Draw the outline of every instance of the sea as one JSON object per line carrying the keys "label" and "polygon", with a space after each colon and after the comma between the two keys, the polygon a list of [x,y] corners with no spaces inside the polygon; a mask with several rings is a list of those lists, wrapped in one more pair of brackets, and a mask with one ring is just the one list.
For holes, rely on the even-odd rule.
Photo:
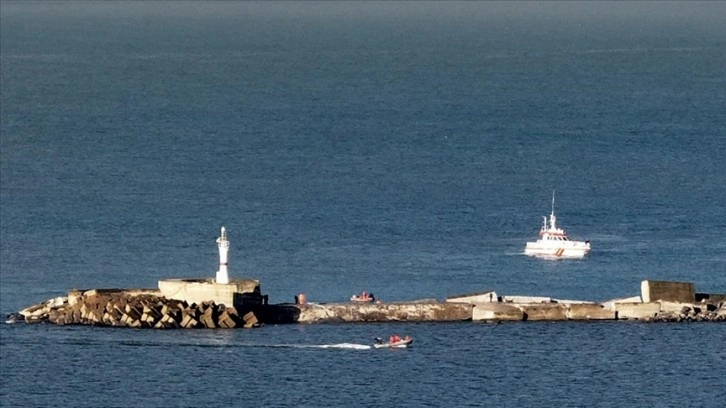
{"label": "sea", "polygon": [[[726,293],[726,2],[276,2],[1,1],[0,12],[0,311],[4,316],[78,288],[156,288],[159,279],[213,277],[218,265],[217,235],[224,225],[231,243],[229,267],[231,277],[257,279],[271,303],[287,303],[303,292],[311,302],[344,302],[364,289],[385,302],[433,299],[492,290],[499,295],[525,295],[598,302],[639,295],[641,280],[693,281],[697,292]],[[393,323],[270,325],[251,330],[147,330],[0,323],[0,407],[492,407],[723,407],[726,400],[726,323],[645,323],[623,322]],[[582,260],[545,260],[524,256],[525,242],[535,240],[543,219],[553,208],[560,224],[573,239],[590,240],[593,252]],[[371,349],[373,339],[395,333],[414,337],[411,349]]]}

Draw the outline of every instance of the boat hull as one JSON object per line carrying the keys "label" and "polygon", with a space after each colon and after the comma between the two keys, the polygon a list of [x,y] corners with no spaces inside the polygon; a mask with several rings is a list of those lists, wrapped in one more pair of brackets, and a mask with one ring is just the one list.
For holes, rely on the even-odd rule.
{"label": "boat hull", "polygon": [[525,249],[525,254],[531,256],[554,258],[584,258],[590,251],[589,245],[569,246],[544,246],[528,243]]}
{"label": "boat hull", "polygon": [[410,340],[404,340],[394,343],[387,342],[385,343],[377,343],[372,346],[375,348],[407,348],[411,346],[413,339],[408,339]]}

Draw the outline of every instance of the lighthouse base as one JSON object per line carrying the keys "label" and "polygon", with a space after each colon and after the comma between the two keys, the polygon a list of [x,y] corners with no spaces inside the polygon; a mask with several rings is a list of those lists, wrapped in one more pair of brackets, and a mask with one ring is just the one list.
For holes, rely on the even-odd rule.
{"label": "lighthouse base", "polygon": [[229,277],[227,272],[225,271],[218,271],[217,270],[216,275],[215,283],[220,284],[229,284]]}
{"label": "lighthouse base", "polygon": [[161,280],[158,282],[160,291],[163,296],[170,299],[175,299],[185,301],[189,303],[198,303],[214,301],[217,304],[223,304],[230,307],[234,305],[235,294],[245,293],[261,295],[259,281],[251,279],[235,279],[225,284],[216,282],[212,279],[173,279]]}

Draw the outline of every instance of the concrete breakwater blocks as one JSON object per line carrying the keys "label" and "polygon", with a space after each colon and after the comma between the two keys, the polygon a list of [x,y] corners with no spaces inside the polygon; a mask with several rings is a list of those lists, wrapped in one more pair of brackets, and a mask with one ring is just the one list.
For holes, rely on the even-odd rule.
{"label": "concrete breakwater blocks", "polygon": [[102,290],[71,291],[68,297],[58,297],[18,312],[27,323],[48,322],[60,325],[88,325],[120,327],[165,329],[170,328],[221,328],[254,327],[258,326],[257,318],[250,312],[240,315],[235,308],[213,302],[189,303],[185,301],[163,298],[157,290],[131,290],[106,289]]}
{"label": "concrete breakwater blocks", "polygon": [[632,296],[634,297],[620,298],[614,299],[601,303],[604,307],[610,310],[615,311],[616,304],[627,303],[642,303],[642,300],[640,296]]}
{"label": "concrete breakwater blocks", "polygon": [[524,314],[522,310],[514,306],[500,303],[476,303],[473,308],[472,317],[472,321],[520,321],[524,319]]}
{"label": "concrete breakwater blocks", "polygon": [[552,303],[552,299],[550,297],[532,296],[511,295],[502,296],[502,302],[506,303],[525,304],[547,304]]}
{"label": "concrete breakwater blocks", "polygon": [[677,302],[672,302],[660,301],[660,312],[671,313],[681,313],[684,311],[694,310],[699,312],[703,311],[707,311],[711,307],[714,311],[716,307],[708,304],[683,303]]}
{"label": "concrete breakwater blocks", "polygon": [[449,296],[445,299],[447,303],[471,303],[473,304],[498,302],[499,298],[496,292],[492,291],[484,291],[480,292],[472,293]]}
{"label": "concrete breakwater blocks", "polygon": [[608,309],[599,304],[594,304],[578,303],[576,304],[568,304],[566,315],[569,320],[612,320],[616,319],[616,311]]}
{"label": "concrete breakwater blocks", "polygon": [[645,280],[641,282],[641,294],[643,302],[647,303],[659,301],[663,301],[687,303],[695,303],[695,288],[693,283],[687,282],[677,282],[661,281]]}
{"label": "concrete breakwater blocks", "polygon": [[638,320],[645,319],[650,319],[660,312],[661,303],[617,303],[613,305],[617,319],[634,319]]}
{"label": "concrete breakwater blocks", "polygon": [[440,303],[436,302],[424,303],[416,302],[404,303],[362,304],[344,303],[295,305],[301,310],[298,319],[298,323],[331,322],[383,322],[396,321],[417,322],[428,321],[426,322],[461,321],[472,320],[472,305],[467,303]]}
{"label": "concrete breakwater blocks", "polygon": [[28,323],[47,322],[61,325],[72,324],[141,328],[221,328],[256,327],[262,324],[335,322],[434,322],[461,321],[557,321],[580,320],[638,320],[646,322],[697,321],[726,322],[726,294],[695,293],[693,284],[682,282],[642,281],[642,296],[614,299],[601,303],[578,300],[563,300],[539,296],[499,296],[496,292],[487,291],[451,296],[443,304],[434,298],[415,301],[382,303],[334,303],[268,304],[267,296],[260,293],[259,281],[250,279],[233,280],[228,284],[218,284],[212,279],[171,279],[158,282],[160,289],[108,289],[72,290],[65,296],[56,297],[7,316],[6,323],[24,321]]}
{"label": "concrete breakwater blocks", "polygon": [[576,320],[613,320],[617,317],[615,311],[604,308],[602,305],[591,303],[574,303],[570,304],[562,303],[480,303],[474,305],[472,320],[477,321],[553,321]]}
{"label": "concrete breakwater blocks", "polygon": [[567,315],[567,307],[564,305],[553,303],[548,304],[544,303],[542,304],[515,304],[514,306],[520,309],[523,313],[523,320],[534,321],[553,321],[568,320]]}

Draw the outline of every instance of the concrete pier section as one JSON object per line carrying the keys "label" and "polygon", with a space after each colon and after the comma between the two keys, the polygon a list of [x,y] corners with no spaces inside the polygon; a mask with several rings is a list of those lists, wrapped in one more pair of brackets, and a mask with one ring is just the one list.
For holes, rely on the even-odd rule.
{"label": "concrete pier section", "polygon": [[504,321],[520,321],[524,320],[524,314],[522,310],[514,306],[498,303],[489,302],[487,303],[477,303],[473,305],[472,316],[472,321],[487,321],[491,322]]}
{"label": "concrete pier section", "polygon": [[693,284],[688,282],[674,282],[643,280],[641,284],[641,295],[615,299],[600,303],[590,301],[553,299],[549,297],[512,295],[498,296],[492,291],[452,296],[447,298],[447,302],[459,302],[472,304],[472,321],[500,322],[505,321],[560,321],[577,320],[581,321],[604,320],[676,321],[726,321],[726,299],[719,294],[696,293]]}
{"label": "concrete pier section", "polygon": [[299,323],[330,322],[391,322],[395,321],[416,322],[431,322],[462,321],[471,320],[472,312],[472,305],[463,303],[415,302],[395,302],[397,303],[365,304],[344,303],[326,304],[314,304],[300,305]]}

